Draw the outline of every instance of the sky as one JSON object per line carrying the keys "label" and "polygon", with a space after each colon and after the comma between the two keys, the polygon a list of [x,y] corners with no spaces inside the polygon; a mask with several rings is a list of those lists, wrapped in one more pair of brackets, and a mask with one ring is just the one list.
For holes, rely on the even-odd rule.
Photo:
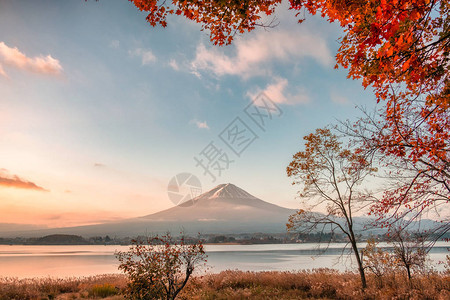
{"label": "sky", "polygon": [[[295,153],[303,149],[303,136],[338,120],[353,119],[359,115],[356,105],[370,107],[375,105],[374,95],[363,89],[360,82],[348,79],[346,69],[334,69],[338,40],[342,33],[339,27],[315,16],[308,16],[305,22],[297,24],[294,12],[288,10],[285,2],[275,13],[278,24],[275,28],[260,29],[236,38],[231,46],[213,46],[206,31],[200,31],[200,26],[181,17],[169,18],[167,28],[153,28],[145,20],[146,15],[126,0],[73,1],[24,1],[0,0],[0,223],[35,224],[49,226],[73,226],[147,215],[174,206],[168,195],[168,183],[177,174],[188,173],[198,177],[204,192],[222,183],[232,183],[265,201],[291,208],[299,207],[298,189],[286,175],[286,168]],[[216,166],[211,160],[208,174],[203,167],[214,155]]]}

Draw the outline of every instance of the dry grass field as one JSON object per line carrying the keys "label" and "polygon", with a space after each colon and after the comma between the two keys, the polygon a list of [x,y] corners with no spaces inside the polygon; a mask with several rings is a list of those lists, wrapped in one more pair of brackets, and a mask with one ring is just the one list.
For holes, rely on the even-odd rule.
{"label": "dry grass field", "polygon": [[[310,271],[292,272],[257,272],[225,271],[220,273],[194,277],[180,294],[178,299],[443,299],[450,299],[450,273],[430,273],[426,275],[416,275],[410,284],[404,274],[395,274],[385,278],[380,282],[368,274],[368,288],[362,292],[360,286],[359,275],[355,273],[340,273],[336,271],[324,269]],[[92,277],[59,279],[48,278],[40,279],[22,279],[0,278],[0,299],[14,299],[18,300],[37,299],[108,299],[112,300],[125,299],[124,295],[128,279],[123,275],[101,275]]]}

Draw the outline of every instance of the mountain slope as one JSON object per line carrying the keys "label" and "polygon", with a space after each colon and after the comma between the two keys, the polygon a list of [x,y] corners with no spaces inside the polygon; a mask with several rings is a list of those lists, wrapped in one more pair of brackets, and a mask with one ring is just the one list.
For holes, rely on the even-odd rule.
{"label": "mountain slope", "polygon": [[285,232],[285,225],[289,216],[296,210],[286,208],[261,200],[232,184],[228,183],[219,185],[193,199],[194,205],[190,206],[176,206],[160,212],[136,218],[102,224],[73,227],[28,231],[1,233],[5,237],[17,236],[32,237],[53,234],[74,234],[86,237],[107,235],[120,237],[159,233],[170,231],[176,233],[182,230],[188,233],[218,233],[222,234],[231,233],[250,233],[261,232],[272,233]]}
{"label": "mountain slope", "polygon": [[286,223],[287,217],[295,211],[266,202],[257,198],[245,191],[232,184],[222,184],[193,199],[194,205],[190,206],[178,206],[153,214],[141,217],[143,219],[157,221],[175,221],[179,222],[184,221],[202,221],[257,221],[264,220],[270,222],[277,220]]}

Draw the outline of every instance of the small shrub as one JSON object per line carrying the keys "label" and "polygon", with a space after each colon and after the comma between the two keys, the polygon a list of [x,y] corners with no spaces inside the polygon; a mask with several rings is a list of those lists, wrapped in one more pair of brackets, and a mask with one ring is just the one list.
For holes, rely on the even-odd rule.
{"label": "small shrub", "polygon": [[206,256],[202,242],[200,240],[191,244],[186,244],[183,237],[179,243],[172,238],[170,234],[164,236],[149,238],[145,241],[139,240],[133,240],[128,252],[117,252],[116,255],[120,263],[118,268],[129,276],[129,282],[127,292],[127,297],[131,299],[159,299],[161,298],[173,300],[185,286],[195,269],[200,265],[206,261]]}
{"label": "small shrub", "polygon": [[365,248],[363,251],[363,257],[364,263],[369,272],[375,275],[376,283],[379,288],[383,288],[383,278],[395,272],[399,261],[393,254],[386,251],[378,247],[378,242],[374,239],[369,239]]}

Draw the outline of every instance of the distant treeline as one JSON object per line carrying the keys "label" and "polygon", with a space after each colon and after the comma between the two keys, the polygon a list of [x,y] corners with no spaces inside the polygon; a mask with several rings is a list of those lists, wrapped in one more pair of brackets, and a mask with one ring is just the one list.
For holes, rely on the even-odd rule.
{"label": "distant treeline", "polygon": [[122,244],[126,245],[130,243],[131,239],[128,238],[124,239],[115,239],[111,238],[107,235],[103,237],[98,236],[96,237],[84,238],[81,236],[76,235],[60,234],[55,234],[37,238],[25,238],[21,237],[9,238],[0,238],[0,244],[15,245],[99,245],[118,244]]}
{"label": "distant treeline", "polygon": [[[184,241],[188,243],[197,241],[200,239],[205,243],[212,243],[216,244],[220,243],[247,244],[280,244],[287,243],[310,242],[318,242],[322,240],[326,240],[330,238],[327,234],[315,234],[303,235],[300,237],[293,237],[283,233],[278,234],[256,233],[250,234],[211,234],[193,237],[188,236],[184,236]],[[98,236],[86,238],[77,235],[59,234],[54,234],[36,238],[25,238],[21,237],[9,238],[0,238],[0,244],[15,245],[129,245],[133,239],[138,239],[145,240],[145,236],[119,238],[107,236]],[[334,241],[338,242],[339,240],[333,237]],[[176,241],[180,238],[174,237]]]}
{"label": "distant treeline", "polygon": [[[190,236],[184,236],[184,242],[195,242],[200,239],[205,243],[222,244],[278,244],[297,243],[346,242],[345,236],[339,234],[323,233],[295,234],[277,233],[279,234],[259,233],[250,233],[246,234],[210,234],[192,237]],[[25,238],[21,237],[9,238],[0,238],[0,244],[5,245],[130,245],[133,239],[138,239],[145,240],[145,236],[117,238],[117,237],[104,236],[84,237],[76,235],[60,234],[54,234],[42,237],[34,238]],[[374,238],[379,241],[386,241],[388,237],[381,233],[380,235],[360,235],[359,240],[364,242],[370,238]],[[450,240],[450,232],[444,236],[436,237],[432,235],[428,236],[429,240],[437,239]],[[177,242],[181,237],[174,237]]]}

